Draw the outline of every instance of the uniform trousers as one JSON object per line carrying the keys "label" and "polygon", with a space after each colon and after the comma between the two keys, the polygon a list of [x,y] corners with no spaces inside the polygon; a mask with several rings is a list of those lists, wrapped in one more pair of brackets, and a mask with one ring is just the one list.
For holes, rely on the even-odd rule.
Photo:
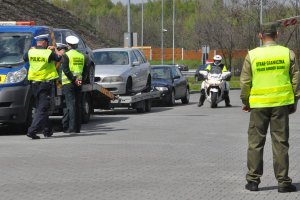
{"label": "uniform trousers", "polygon": [[66,108],[64,109],[64,113],[62,122],[64,131],[65,130],[69,130],[71,132],[75,132],[79,133],[81,128],[81,106],[82,96],[81,87],[75,86],[74,84],[70,83],[68,84],[64,84],[62,87],[62,91],[65,98]]}
{"label": "uniform trousers", "polygon": [[263,158],[264,148],[267,132],[270,124],[270,131],[272,143],[273,161],[274,174],[278,182],[278,186],[282,186],[283,187],[291,184],[292,180],[288,177],[289,165],[289,156],[288,152],[289,148],[289,113],[288,106],[279,106],[281,107],[261,108],[255,108],[251,110],[249,126],[248,131],[248,140],[247,163],[248,171],[246,176],[246,180],[255,182],[259,184],[260,182],[260,178],[263,174]]}
{"label": "uniform trousers", "polygon": [[33,82],[32,85],[32,90],[34,97],[36,110],[31,125],[28,129],[28,134],[35,134],[42,131],[49,132],[52,128],[49,118],[49,110],[51,103],[52,87],[54,83],[53,81],[48,81],[50,82]]}

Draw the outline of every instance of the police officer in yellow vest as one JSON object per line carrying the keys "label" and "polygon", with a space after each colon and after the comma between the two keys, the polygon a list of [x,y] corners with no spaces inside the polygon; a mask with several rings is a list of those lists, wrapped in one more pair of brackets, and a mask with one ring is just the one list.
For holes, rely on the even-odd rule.
{"label": "police officer in yellow vest", "polygon": [[61,75],[62,89],[66,104],[66,109],[64,109],[64,114],[62,122],[63,126],[63,131],[69,133],[79,133],[81,128],[81,92],[82,76],[84,65],[84,55],[76,50],[79,40],[76,36],[69,36],[65,39],[70,49],[64,54],[63,61],[61,68],[62,72]]}
{"label": "police officer in yellow vest", "polygon": [[275,40],[278,36],[277,28],[277,24],[267,24],[262,26],[259,37],[262,41],[263,46],[254,49],[249,52],[245,59],[240,78],[241,92],[240,97],[244,105],[242,110],[251,112],[248,133],[248,140],[247,163],[248,171],[246,175],[247,183],[245,189],[252,191],[257,191],[260,182],[260,178],[263,174],[263,157],[264,147],[269,124],[272,142],[273,160],[273,164],[275,176],[278,182],[278,192],[282,193],[287,192],[293,192],[297,190],[292,183],[292,179],[288,176],[289,168],[289,114],[296,111],[297,102],[300,95],[299,86],[299,68],[293,51],[285,47],[276,44]]}
{"label": "police officer in yellow vest", "polygon": [[54,88],[55,81],[58,77],[58,72],[56,71],[55,64],[56,61],[60,61],[61,57],[58,55],[59,53],[56,48],[52,46],[48,46],[49,41],[48,38],[48,34],[35,37],[36,41],[36,47],[29,50],[24,56],[24,60],[29,63],[28,79],[32,84],[32,89],[35,100],[36,106],[36,112],[33,119],[32,123],[27,132],[27,136],[33,139],[40,139],[40,137],[36,135],[41,132],[43,133],[45,137],[50,137],[53,133],[52,128],[50,124],[48,113],[50,106],[50,99],[53,86]]}

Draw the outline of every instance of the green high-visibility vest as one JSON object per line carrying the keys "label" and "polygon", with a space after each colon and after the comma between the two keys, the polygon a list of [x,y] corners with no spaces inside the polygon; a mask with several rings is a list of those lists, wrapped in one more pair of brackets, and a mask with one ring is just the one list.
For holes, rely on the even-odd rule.
{"label": "green high-visibility vest", "polygon": [[[81,80],[82,78],[82,74],[84,66],[84,55],[76,50],[72,49],[67,52],[66,53],[69,59],[69,66],[70,70],[76,78]],[[62,72],[62,85],[66,84],[71,83],[71,79],[70,81],[67,76],[66,76],[64,72]]]}
{"label": "green high-visibility vest", "polygon": [[53,61],[49,61],[49,57],[52,52],[50,49],[30,49],[28,52],[29,65],[30,65],[28,73],[28,80],[37,81],[45,81],[52,80],[58,78],[58,74],[55,66],[55,62]]}
{"label": "green high-visibility vest", "polygon": [[288,48],[278,45],[274,45],[270,46],[259,47],[249,51],[249,53],[252,69],[252,87],[250,92],[249,101],[251,108],[274,107],[288,105],[294,103],[294,95],[291,82],[289,73],[290,71],[290,52]]}

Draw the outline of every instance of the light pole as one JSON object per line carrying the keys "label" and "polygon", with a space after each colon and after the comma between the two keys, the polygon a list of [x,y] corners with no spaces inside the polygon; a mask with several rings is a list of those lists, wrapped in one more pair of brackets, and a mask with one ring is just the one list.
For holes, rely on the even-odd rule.
{"label": "light pole", "polygon": [[[263,9],[262,0],[260,0],[260,28],[262,25],[262,11]],[[262,42],[260,39],[260,46],[262,46]]]}
{"label": "light pole", "polygon": [[130,9],[130,0],[128,0],[127,12],[128,22],[128,46],[131,47],[132,47],[132,43],[130,42],[132,42],[132,38],[130,37],[132,37],[131,32],[131,24]]}
{"label": "light pole", "polygon": [[164,60],[164,54],[163,50],[164,51],[163,38],[163,34],[164,30],[163,32],[164,28],[163,30],[164,24],[163,26],[164,11],[164,5],[163,7],[164,3],[164,0],[162,0],[162,3],[161,8],[162,6],[161,15],[161,64],[163,64]]}
{"label": "light pole", "polygon": [[175,63],[174,52],[175,44],[175,40],[174,42],[175,38],[174,35],[175,37],[175,0],[173,0],[173,42],[172,55],[172,59],[174,65]]}
{"label": "light pole", "polygon": [[141,34],[141,45],[143,48],[143,32],[144,26],[143,28],[144,24],[144,1],[142,0],[142,19]]}

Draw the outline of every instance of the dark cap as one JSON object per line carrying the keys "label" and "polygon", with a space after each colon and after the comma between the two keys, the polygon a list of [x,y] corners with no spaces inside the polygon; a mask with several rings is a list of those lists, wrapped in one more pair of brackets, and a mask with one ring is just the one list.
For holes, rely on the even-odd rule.
{"label": "dark cap", "polygon": [[39,35],[35,37],[36,41],[47,41],[48,43],[49,39],[48,36],[49,38],[49,34],[42,34],[44,35]]}
{"label": "dark cap", "polygon": [[265,23],[267,24],[262,24],[261,27],[260,32],[263,34],[272,34],[277,33],[278,24],[276,23]]}

